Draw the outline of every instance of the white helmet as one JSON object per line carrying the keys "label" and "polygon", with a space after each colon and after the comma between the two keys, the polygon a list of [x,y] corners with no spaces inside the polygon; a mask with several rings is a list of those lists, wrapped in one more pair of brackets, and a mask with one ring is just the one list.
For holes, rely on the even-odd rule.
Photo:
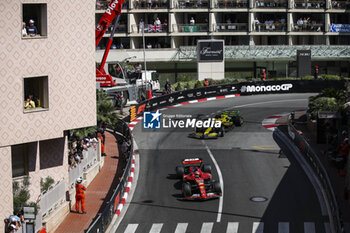
{"label": "white helmet", "polygon": [[77,184],[78,183],[81,183],[82,182],[82,178],[80,177],[76,179]]}

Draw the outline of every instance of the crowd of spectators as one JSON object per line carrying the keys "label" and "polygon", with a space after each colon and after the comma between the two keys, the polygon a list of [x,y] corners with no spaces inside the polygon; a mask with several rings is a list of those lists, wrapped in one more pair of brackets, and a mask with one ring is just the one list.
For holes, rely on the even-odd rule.
{"label": "crowd of spectators", "polygon": [[257,16],[253,22],[254,30],[257,31],[285,31],[286,29],[286,20],[285,18],[275,19],[276,20],[271,19],[267,19],[261,23]]}
{"label": "crowd of spectators", "polygon": [[90,147],[92,147],[96,150],[98,141],[96,137],[96,134],[89,134],[88,137],[82,138],[84,139],[73,138],[70,144],[69,145],[68,162],[69,166],[69,170],[76,167],[84,159],[83,152],[83,151],[87,151]]}
{"label": "crowd of spectators", "polygon": [[267,1],[257,0],[255,3],[255,4],[257,8],[261,7],[274,8],[282,8],[287,6],[287,2],[283,0],[277,0]]}
{"label": "crowd of spectators", "polygon": [[28,25],[27,27],[25,22],[22,23],[22,37],[33,37],[39,35],[37,27],[33,24],[36,22],[32,19],[28,20],[29,26]]}
{"label": "crowd of spectators", "polygon": [[300,17],[294,25],[294,30],[297,31],[316,31],[318,32],[322,30],[322,24],[317,22],[316,20],[311,20],[310,17],[303,17],[305,18]]}
{"label": "crowd of spectators", "polygon": [[295,0],[294,7],[297,8],[313,8],[317,9],[324,8],[325,6],[325,1],[323,0],[318,1],[318,0],[311,1],[307,0],[297,0],[296,2]]}

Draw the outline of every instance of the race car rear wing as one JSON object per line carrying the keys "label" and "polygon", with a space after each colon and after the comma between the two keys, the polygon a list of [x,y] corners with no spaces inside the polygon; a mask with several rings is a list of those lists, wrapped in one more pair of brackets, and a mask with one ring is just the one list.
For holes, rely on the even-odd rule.
{"label": "race car rear wing", "polygon": [[199,158],[188,158],[190,159],[186,159],[182,160],[182,164],[185,165],[197,164],[201,164],[203,161],[203,159]]}

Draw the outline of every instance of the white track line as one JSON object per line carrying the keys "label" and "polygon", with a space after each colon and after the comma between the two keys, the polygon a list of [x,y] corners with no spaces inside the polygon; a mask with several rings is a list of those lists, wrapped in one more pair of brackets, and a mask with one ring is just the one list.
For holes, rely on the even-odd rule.
{"label": "white track line", "polygon": [[220,222],[221,220],[223,206],[224,188],[224,183],[222,173],[219,167],[217,162],[209,148],[205,143],[203,140],[201,142],[205,147],[215,166],[219,177],[219,181],[221,185],[222,194],[219,199],[219,205],[217,218],[216,222]]}

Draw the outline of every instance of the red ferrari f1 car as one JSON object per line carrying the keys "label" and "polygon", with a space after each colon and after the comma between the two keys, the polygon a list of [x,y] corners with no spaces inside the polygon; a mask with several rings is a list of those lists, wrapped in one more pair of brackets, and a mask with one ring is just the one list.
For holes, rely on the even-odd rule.
{"label": "red ferrari f1 car", "polygon": [[212,179],[211,170],[211,166],[208,164],[203,164],[203,160],[200,158],[192,158],[190,159],[184,159],[181,166],[176,166],[176,174],[178,178],[182,178],[183,183],[182,184],[182,192],[186,200],[204,200],[221,197],[221,187],[219,182]]}

